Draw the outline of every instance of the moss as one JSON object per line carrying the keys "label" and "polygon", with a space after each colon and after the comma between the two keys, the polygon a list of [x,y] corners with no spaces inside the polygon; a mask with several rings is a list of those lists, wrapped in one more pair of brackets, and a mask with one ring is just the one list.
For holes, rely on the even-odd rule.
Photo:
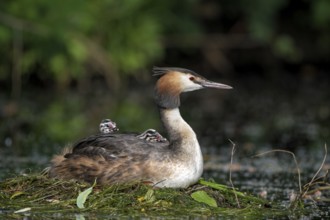
{"label": "moss", "polygon": [[[211,216],[262,217],[285,216],[290,213],[290,211],[268,201],[239,191],[233,191],[230,187],[212,182],[200,180],[199,183],[186,189],[153,188],[150,186],[139,184],[116,185],[110,186],[94,186],[92,193],[88,196],[83,209],[79,209],[76,204],[79,193],[92,186],[90,184],[73,181],[65,181],[48,178],[46,175],[36,174],[31,175],[21,176],[4,180],[0,184],[1,191],[0,200],[1,213],[8,213],[12,216],[15,211],[28,207],[31,208],[31,213],[40,213],[44,215],[52,213],[72,214],[77,213],[92,215],[109,214],[119,216]],[[216,201],[217,207],[210,206],[205,203],[194,200],[190,195],[197,191],[204,191],[210,197]]]}

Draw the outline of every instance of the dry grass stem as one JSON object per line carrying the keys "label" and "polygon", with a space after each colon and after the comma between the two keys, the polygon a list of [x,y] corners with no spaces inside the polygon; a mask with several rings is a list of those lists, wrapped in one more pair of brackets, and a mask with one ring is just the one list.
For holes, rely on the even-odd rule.
{"label": "dry grass stem", "polygon": [[252,156],[254,157],[258,157],[262,156],[266,154],[277,152],[287,153],[288,154],[292,155],[293,158],[295,163],[298,176],[299,192],[302,193],[301,178],[300,170],[295,154],[293,152],[286,150],[279,149],[276,149],[268,151]]}
{"label": "dry grass stem", "polygon": [[315,174],[314,175],[310,182],[305,185],[304,188],[304,193],[302,195],[302,199],[309,191],[310,187],[314,184],[315,184],[316,180],[315,180],[322,169],[325,163],[327,156],[327,146],[325,143],[324,148],[324,156],[321,164],[319,168]]}
{"label": "dry grass stem", "polygon": [[232,171],[233,157],[236,150],[236,144],[232,141],[229,138],[229,142],[230,141],[232,145],[231,158],[230,162],[229,175],[229,181],[232,187],[235,197],[238,207],[240,208],[240,205],[237,195],[234,185],[232,181]]}

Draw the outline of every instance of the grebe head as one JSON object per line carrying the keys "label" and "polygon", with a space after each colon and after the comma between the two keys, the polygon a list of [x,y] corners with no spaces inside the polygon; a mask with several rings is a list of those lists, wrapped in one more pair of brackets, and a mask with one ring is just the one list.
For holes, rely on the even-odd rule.
{"label": "grebe head", "polygon": [[181,93],[186,92],[197,90],[205,88],[228,89],[232,89],[232,87],[221,83],[213,82],[188,69],[171,67],[153,67],[154,76],[160,76],[156,84],[155,88],[156,102],[160,108],[175,108],[179,107],[180,103],[180,99],[179,97]]}
{"label": "grebe head", "polygon": [[112,133],[119,130],[115,122],[114,122],[109,119],[103,119],[100,124],[99,127],[100,132],[104,134],[111,133]]}

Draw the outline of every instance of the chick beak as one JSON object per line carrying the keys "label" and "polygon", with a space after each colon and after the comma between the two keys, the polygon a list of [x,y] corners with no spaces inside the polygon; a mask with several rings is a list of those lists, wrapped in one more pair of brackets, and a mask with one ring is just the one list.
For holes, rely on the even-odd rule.
{"label": "chick beak", "polygon": [[223,89],[232,89],[232,87],[228,85],[224,84],[211,81],[204,79],[200,82],[200,86],[201,84],[204,88],[208,88]]}

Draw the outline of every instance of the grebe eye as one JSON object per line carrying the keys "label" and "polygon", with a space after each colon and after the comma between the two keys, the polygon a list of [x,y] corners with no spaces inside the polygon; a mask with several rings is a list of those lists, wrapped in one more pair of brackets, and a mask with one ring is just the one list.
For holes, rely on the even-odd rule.
{"label": "grebe eye", "polygon": [[195,77],[192,76],[188,78],[191,80],[192,81],[196,80],[195,79]]}

